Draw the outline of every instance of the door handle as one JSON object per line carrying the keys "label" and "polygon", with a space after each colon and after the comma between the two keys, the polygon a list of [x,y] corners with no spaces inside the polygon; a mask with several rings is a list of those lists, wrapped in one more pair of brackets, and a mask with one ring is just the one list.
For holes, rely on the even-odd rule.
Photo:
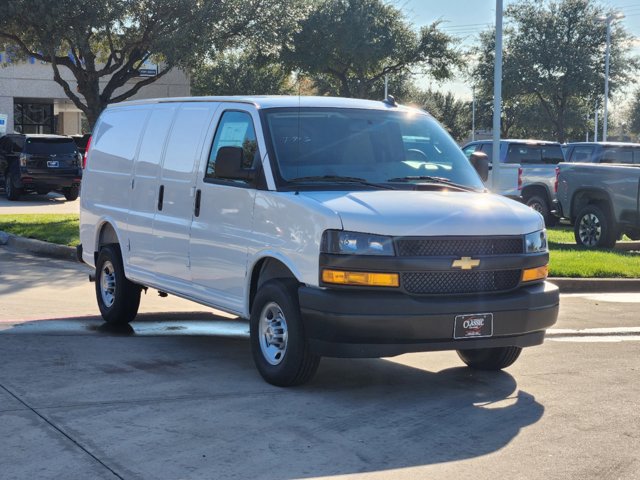
{"label": "door handle", "polygon": [[164,187],[164,185],[161,185],[159,189],[158,204],[158,210],[161,211],[162,211],[163,207]]}
{"label": "door handle", "polygon": [[201,196],[201,191],[199,188],[196,192],[195,199],[195,206],[194,213],[195,217],[199,217],[200,212]]}

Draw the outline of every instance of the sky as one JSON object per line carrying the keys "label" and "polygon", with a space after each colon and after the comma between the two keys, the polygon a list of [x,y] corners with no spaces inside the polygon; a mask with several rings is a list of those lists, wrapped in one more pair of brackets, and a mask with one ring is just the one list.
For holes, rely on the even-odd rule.
{"label": "sky", "polygon": [[[464,46],[470,46],[477,42],[479,32],[492,27],[495,23],[496,0],[394,0],[393,3],[402,10],[416,27],[427,25],[437,20],[442,20],[441,28],[449,34],[461,38]],[[610,0],[599,2],[604,6],[625,14],[625,18],[621,20],[628,32],[636,37],[634,53],[640,56],[640,0]],[[421,85],[425,87],[430,86],[438,90],[451,91],[458,97],[467,100],[472,99],[471,86],[460,80],[440,84],[426,80],[418,80]],[[623,92],[611,102],[613,106],[627,103],[630,92]],[[515,1],[511,0],[503,0],[504,8]]]}

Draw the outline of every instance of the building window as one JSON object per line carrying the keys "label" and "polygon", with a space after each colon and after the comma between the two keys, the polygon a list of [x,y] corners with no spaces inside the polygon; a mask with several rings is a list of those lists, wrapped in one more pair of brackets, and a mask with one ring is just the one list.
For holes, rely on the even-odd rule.
{"label": "building window", "polygon": [[51,134],[55,132],[54,109],[53,103],[37,103],[19,99],[14,99],[14,131],[27,134],[37,133],[42,134]]}

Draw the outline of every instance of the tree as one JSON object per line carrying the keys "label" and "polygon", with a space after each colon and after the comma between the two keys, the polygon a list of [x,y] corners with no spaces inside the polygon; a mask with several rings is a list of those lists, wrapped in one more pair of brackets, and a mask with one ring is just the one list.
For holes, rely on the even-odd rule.
{"label": "tree", "polygon": [[455,98],[452,92],[443,93],[429,89],[425,91],[415,89],[410,96],[410,101],[426,111],[443,124],[450,134],[456,141],[461,142],[465,140],[471,129],[471,106],[470,102],[466,102]]}
{"label": "tree", "polygon": [[283,51],[283,59],[293,69],[309,75],[315,82],[320,93],[324,93],[349,97],[382,98],[385,75],[393,76],[395,85],[399,90],[413,68],[429,74],[434,78],[440,80],[451,77],[454,68],[460,65],[459,55],[452,47],[453,39],[440,30],[437,22],[423,28],[416,33],[399,9],[380,0],[319,0],[314,2],[311,12],[301,23],[299,30],[293,36],[292,44]]}
{"label": "tree", "polygon": [[631,133],[633,133],[640,141],[640,89],[635,90],[634,98],[631,104],[628,116],[628,127]]}
{"label": "tree", "polygon": [[[242,35],[259,35],[266,30],[263,25],[279,25],[281,16],[279,7],[288,0],[10,0],[5,0],[0,18],[0,40],[20,55],[32,57],[51,64],[55,80],[78,108],[85,113],[91,129],[106,104],[122,101],[132,96],[176,67],[186,69],[199,62],[212,47],[220,51]],[[157,75],[145,78],[140,78],[140,70],[148,59],[159,64]],[[76,88],[60,74],[64,68],[71,72],[77,84]]]}
{"label": "tree", "polygon": [[[534,0],[522,0],[506,8],[505,15],[510,26],[504,33],[503,82],[503,96],[505,104],[511,101],[530,105],[537,104],[548,127],[536,130],[548,132],[562,142],[572,131],[580,130],[579,124],[584,124],[590,98],[598,98],[603,90],[604,78],[604,53],[606,37],[606,25],[598,18],[608,13],[593,0],[554,0],[541,3]],[[612,28],[610,81],[610,95],[631,80],[632,74],[638,69],[638,59],[629,57],[630,37],[621,24],[614,24]],[[493,32],[487,32],[481,38],[481,45],[478,49],[480,60],[474,76],[485,96],[493,89]]]}
{"label": "tree", "polygon": [[194,95],[258,95],[262,94],[281,95],[291,94],[297,91],[291,79],[291,73],[282,64],[264,57],[254,51],[233,51],[220,54],[216,59],[211,62],[201,66],[193,72],[192,87]]}

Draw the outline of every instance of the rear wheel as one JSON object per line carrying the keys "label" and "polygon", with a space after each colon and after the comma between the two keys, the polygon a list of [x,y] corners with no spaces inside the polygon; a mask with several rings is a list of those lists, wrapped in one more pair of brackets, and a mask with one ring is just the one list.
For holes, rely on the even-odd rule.
{"label": "rear wheel", "polygon": [[263,285],[257,293],[251,309],[250,331],[252,354],[256,367],[265,381],[277,386],[293,386],[305,383],[315,375],[321,358],[311,352],[304,331],[298,300],[296,281],[272,280]]}
{"label": "rear wheel", "polygon": [[586,205],[578,214],[575,221],[574,230],[574,236],[577,244],[589,248],[611,248],[615,245],[617,237],[613,221],[603,208],[597,205]]}
{"label": "rear wheel", "polygon": [[527,198],[526,203],[531,208],[539,213],[543,216],[546,226],[551,227],[556,225],[557,221],[556,217],[550,212],[550,208],[549,204],[546,199],[541,196],[535,195]]}
{"label": "rear wheel", "polygon": [[95,285],[97,302],[102,315],[105,321],[110,324],[126,324],[134,319],[138,310],[141,293],[141,287],[125,278],[120,248],[116,243],[101,247],[96,264],[96,274]]}
{"label": "rear wheel", "polygon": [[63,188],[63,193],[67,201],[73,201],[77,199],[79,195],[79,187],[75,186],[71,186],[73,187]]}
{"label": "rear wheel", "polygon": [[500,370],[511,365],[517,360],[521,353],[523,347],[510,346],[506,347],[488,348],[483,349],[457,350],[458,355],[466,365],[472,368],[482,370]]}
{"label": "rear wheel", "polygon": [[13,201],[18,200],[22,193],[22,189],[15,186],[12,176],[8,171],[5,175],[5,192],[8,200]]}

